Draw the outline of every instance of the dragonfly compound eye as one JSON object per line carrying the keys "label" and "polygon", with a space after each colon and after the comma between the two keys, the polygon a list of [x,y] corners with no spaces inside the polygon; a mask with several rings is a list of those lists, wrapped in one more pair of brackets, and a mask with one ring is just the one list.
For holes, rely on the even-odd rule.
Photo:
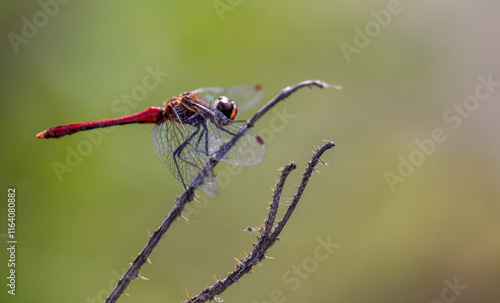
{"label": "dragonfly compound eye", "polygon": [[237,108],[234,102],[230,100],[226,97],[222,96],[215,101],[214,105],[223,115],[232,120],[235,118],[237,112]]}

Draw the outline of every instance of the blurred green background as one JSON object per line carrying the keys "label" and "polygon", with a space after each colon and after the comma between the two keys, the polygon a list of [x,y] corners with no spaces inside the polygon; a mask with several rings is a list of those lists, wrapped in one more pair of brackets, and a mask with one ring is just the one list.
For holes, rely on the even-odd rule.
{"label": "blurred green background", "polygon": [[[267,254],[275,259],[266,261],[221,296],[227,302],[457,302],[498,302],[500,274],[500,116],[500,55],[500,5],[498,1],[236,1],[154,1],[58,2],[46,0],[0,2],[1,128],[1,181],[5,196],[0,215],[2,302],[102,302],[152,232],[161,222],[183,188],[156,157],[150,144],[151,125],[128,125],[104,132],[82,133],[56,140],[38,140],[34,135],[52,126],[124,115],[112,105],[141,85],[149,67],[169,74],[156,87],[124,107],[132,113],[157,105],[181,92],[208,86],[231,86],[260,83],[266,91],[260,107],[283,88],[308,79],[318,79],[343,86],[342,90],[301,89],[258,122],[255,128],[266,139],[267,155],[260,165],[238,169],[219,190],[220,195],[190,206],[187,220],[176,221],[140,273],[150,281],[135,280],[119,302],[180,302],[213,282],[213,276],[222,277],[234,267],[234,259],[250,248],[253,235],[243,231],[247,226],[258,226],[266,216],[270,190],[279,174],[278,169],[293,159],[299,168],[289,179],[285,195],[290,198],[314,147],[333,139],[337,146],[322,157],[330,166],[320,166],[278,243]],[[17,187],[17,296],[7,295],[6,282],[7,187]],[[234,168],[220,164],[215,171],[226,177]],[[71,167],[70,151],[80,150],[80,160]],[[59,180],[54,168],[57,163],[68,167]],[[321,246],[319,238],[337,245],[329,252]]]}

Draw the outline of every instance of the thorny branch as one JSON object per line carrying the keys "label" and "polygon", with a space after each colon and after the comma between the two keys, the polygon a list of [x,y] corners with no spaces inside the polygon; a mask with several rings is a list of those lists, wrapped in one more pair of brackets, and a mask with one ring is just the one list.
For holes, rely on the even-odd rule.
{"label": "thorny branch", "polygon": [[323,153],[334,146],[334,142],[326,142],[322,147],[317,149],[302,177],[302,181],[297,190],[290,205],[282,218],[278,223],[273,232],[272,230],[280,202],[282,189],[289,173],[296,168],[294,161],[285,166],[274,190],[273,199],[270,206],[268,217],[258,230],[258,243],[254,243],[252,251],[245,256],[242,260],[239,260],[234,270],[229,273],[227,277],[221,280],[217,280],[209,287],[205,289],[197,295],[188,299],[183,303],[199,303],[206,302],[210,300],[220,301],[216,296],[222,293],[231,285],[236,282],[245,274],[251,271],[252,267],[266,258],[265,254],[270,247],[275,243],[299,201],[313,172],[319,161],[323,162],[320,158]]}
{"label": "thorny branch", "polygon": [[[150,237],[146,245],[133,261],[130,267],[121,278],[111,293],[104,302],[109,303],[115,302],[128,287],[131,281],[139,276],[139,272],[144,263],[148,260],[149,256],[160,240],[172,224],[181,214],[184,209],[185,205],[193,200],[195,196],[195,190],[202,185],[207,175],[211,173],[213,168],[218,162],[214,160],[207,162],[199,174],[194,179],[190,185],[176,200],[174,205],[164,220],[158,228]],[[308,80],[299,83],[291,87],[286,87],[276,96],[263,107],[251,118],[247,122],[230,141],[226,142],[220,149],[215,158],[221,159],[237,141],[243,136],[247,129],[251,127],[266,113],[275,105],[279,102],[283,100],[296,91],[305,87],[314,87],[325,88],[330,87],[339,88],[318,80]]]}

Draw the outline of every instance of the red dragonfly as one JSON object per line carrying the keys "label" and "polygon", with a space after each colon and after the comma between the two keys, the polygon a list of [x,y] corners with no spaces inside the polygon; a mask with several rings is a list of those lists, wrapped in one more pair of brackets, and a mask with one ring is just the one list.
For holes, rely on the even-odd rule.
{"label": "red dragonfly", "polygon": [[[165,102],[164,107],[152,107],[136,114],[112,119],[72,124],[50,128],[38,134],[36,138],[57,138],[77,132],[98,128],[135,123],[150,123],[155,124],[152,132],[151,139],[154,151],[160,159],[169,169],[172,174],[186,187],[190,184],[206,163],[211,159],[239,166],[247,166],[259,163],[265,155],[265,145],[261,137],[249,129],[222,158],[216,158],[217,153],[223,144],[229,141],[240,129],[241,125],[234,121],[238,110],[234,100],[243,102],[241,108],[247,110],[260,101],[263,94],[262,88],[258,85],[225,88],[211,87],[198,89],[191,92],[186,92]],[[217,195],[217,184],[213,171],[199,188],[209,194]]]}

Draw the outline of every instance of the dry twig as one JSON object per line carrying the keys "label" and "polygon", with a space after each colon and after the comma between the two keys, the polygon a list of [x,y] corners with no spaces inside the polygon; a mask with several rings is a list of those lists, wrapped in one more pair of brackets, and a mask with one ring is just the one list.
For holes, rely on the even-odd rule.
{"label": "dry twig", "polygon": [[[138,277],[142,265],[147,261],[149,256],[160,240],[172,224],[181,214],[184,209],[185,205],[193,200],[195,196],[195,190],[202,185],[206,178],[206,176],[212,172],[212,168],[217,164],[217,161],[208,161],[199,174],[194,179],[187,189],[177,198],[173,207],[159,227],[150,237],[146,245],[133,261],[130,267],[121,278],[111,293],[104,302],[109,303],[115,302],[118,298],[126,289],[132,280]],[[218,153],[214,158],[221,159],[230,149],[244,134],[248,128],[252,127],[255,123],[259,119],[275,105],[299,89],[306,87],[313,87],[315,86],[320,88],[335,87],[318,80],[307,80],[299,83],[291,87],[286,87],[275,97],[263,107],[250,119],[246,123],[231,140],[222,145]]]}
{"label": "dry twig", "polygon": [[245,274],[251,271],[252,267],[257,264],[265,258],[265,254],[271,246],[275,243],[298,203],[315,168],[319,161],[323,163],[320,158],[323,153],[334,146],[334,142],[326,142],[321,148],[317,149],[302,176],[302,180],[292,200],[283,217],[278,223],[274,231],[272,230],[281,199],[281,193],[287,177],[291,171],[296,168],[296,164],[293,162],[285,166],[274,190],[273,199],[270,206],[268,217],[259,229],[258,243],[254,243],[252,251],[241,260],[238,261],[234,270],[228,274],[226,278],[216,281],[197,295],[188,299],[183,303],[199,303],[206,302],[210,300],[221,301],[214,297],[225,291],[231,285],[236,282]]}

